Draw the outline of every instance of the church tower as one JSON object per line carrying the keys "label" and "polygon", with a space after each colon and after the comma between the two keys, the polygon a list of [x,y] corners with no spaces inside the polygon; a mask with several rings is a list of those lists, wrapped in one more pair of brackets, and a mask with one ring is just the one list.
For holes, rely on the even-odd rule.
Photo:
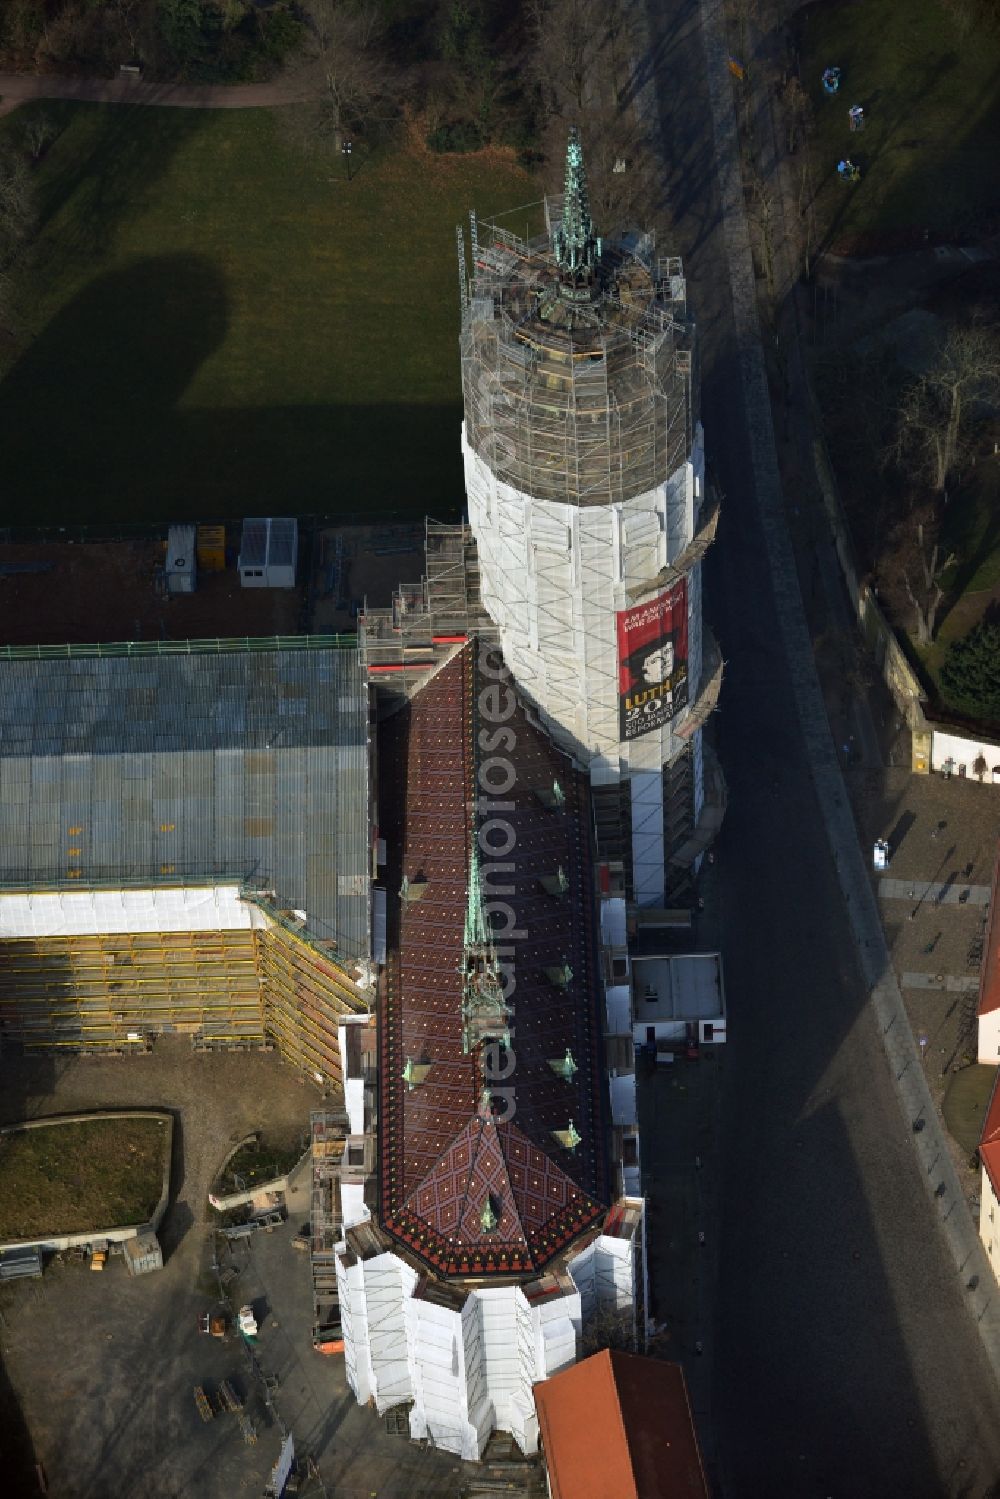
{"label": "church tower", "polygon": [[643,907],[681,902],[723,815],[724,783],[701,731],[718,698],[723,665],[702,617],[701,560],[715,533],[718,505],[706,486],[703,436],[698,414],[695,338],[680,259],[658,255],[651,234],[602,240],[592,224],[581,142],[573,130],[568,143],[563,197],[545,203],[547,233],[529,241],[471,218],[471,266],[460,234],[462,304],[463,446],[470,526],[477,542],[482,605],[496,626],[505,658],[520,691],[558,743],[590,774],[601,858],[611,883]]}

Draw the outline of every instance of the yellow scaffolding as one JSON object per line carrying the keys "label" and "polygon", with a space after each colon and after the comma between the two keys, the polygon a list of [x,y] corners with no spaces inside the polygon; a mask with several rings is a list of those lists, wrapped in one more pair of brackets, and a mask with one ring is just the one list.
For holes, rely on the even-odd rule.
{"label": "yellow scaffolding", "polygon": [[265,1029],[273,1036],[282,1055],[294,1065],[339,1084],[343,1081],[337,1030],[346,1014],[364,1013],[366,1006],[349,979],[333,962],[324,958],[315,948],[287,928],[276,926],[257,933],[258,960],[265,993]]}
{"label": "yellow scaffolding", "polygon": [[151,1037],[166,1033],[188,1034],[198,1050],[261,1047],[273,1040],[288,1062],[335,1085],[343,1080],[337,1029],[344,1015],[365,1013],[367,1006],[348,976],[331,960],[292,931],[277,924],[266,930],[118,934],[15,939],[0,941],[0,1049],[12,1043],[31,1051],[122,1052],[148,1047]]}
{"label": "yellow scaffolding", "polygon": [[252,931],[145,933],[11,939],[0,943],[0,1039],[20,1043],[27,1049],[123,1050],[145,1043],[150,1035],[177,1032],[228,1044],[264,1042],[263,998]]}

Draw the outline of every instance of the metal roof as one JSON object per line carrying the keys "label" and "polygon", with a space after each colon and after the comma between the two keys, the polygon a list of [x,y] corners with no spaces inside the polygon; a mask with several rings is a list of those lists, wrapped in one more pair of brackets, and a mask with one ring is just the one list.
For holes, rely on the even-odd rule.
{"label": "metal roof", "polygon": [[305,909],[309,934],[336,941],[345,957],[367,954],[369,943],[367,698],[355,647],[245,649],[224,642],[216,653],[0,661],[0,881],[30,886],[237,877],[256,889],[273,890],[278,907]]}

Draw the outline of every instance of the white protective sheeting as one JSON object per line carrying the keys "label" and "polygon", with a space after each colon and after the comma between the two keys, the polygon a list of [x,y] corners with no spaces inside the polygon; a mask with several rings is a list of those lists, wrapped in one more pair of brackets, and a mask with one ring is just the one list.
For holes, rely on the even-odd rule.
{"label": "white protective sheeting", "polygon": [[374,1398],[379,1415],[398,1404],[411,1400],[413,1395],[408,1356],[404,1311],[404,1303],[408,1303],[418,1280],[416,1272],[393,1254],[386,1253],[363,1262],[364,1283]]}
{"label": "white protective sheeting", "polygon": [[510,1432],[526,1454],[537,1450],[538,1432],[532,1385],[576,1361],[582,1326],[581,1295],[575,1290],[530,1303],[518,1285],[481,1288],[470,1293],[460,1310],[415,1296],[417,1274],[390,1252],[351,1264],[341,1245],[338,1268],[347,1381],[361,1404],[373,1397],[379,1411],[411,1399],[410,1433],[467,1460],[477,1460],[494,1428]]}
{"label": "white protective sheeting", "polygon": [[624,897],[613,897],[600,901],[600,919],[602,944],[607,947],[622,948],[627,947],[626,904]]}
{"label": "white protective sheeting", "polygon": [[266,919],[254,904],[241,899],[238,885],[131,889],[94,889],[74,891],[0,893],[0,938],[35,937],[61,937],[104,934],[238,930],[265,927]]}
{"label": "white protective sheeting", "polygon": [[580,1254],[568,1262],[567,1269],[580,1293],[584,1327],[597,1312],[604,1310],[622,1311],[636,1305],[636,1293],[633,1244],[630,1238],[620,1238],[602,1234]]}
{"label": "white protective sheeting", "polygon": [[[414,1405],[410,1413],[410,1434],[413,1439],[427,1438],[434,1444],[467,1460],[478,1459],[485,1441],[469,1418],[468,1377],[462,1312],[419,1299],[408,1301],[404,1309],[410,1374]],[[492,1411],[483,1411],[488,1421]]]}
{"label": "white protective sheeting", "polygon": [[363,1262],[348,1263],[341,1252],[346,1246],[338,1245],[336,1262],[342,1333],[344,1342],[345,1372],[347,1382],[359,1404],[366,1405],[373,1394],[373,1384],[364,1279]]}
{"label": "white protective sheeting", "polygon": [[344,1231],[357,1224],[367,1221],[371,1218],[371,1213],[364,1200],[364,1183],[342,1182],[340,1186],[340,1196],[342,1219],[342,1224]]}
{"label": "white protective sheeting", "polygon": [[[693,539],[697,499],[704,491],[704,458],[699,427],[691,459],[655,489],[620,503],[584,507],[537,500],[497,479],[484,460],[463,441],[470,523],[478,544],[482,603],[499,628],[504,656],[518,684],[537,705],[543,721],[559,741],[585,765],[595,761],[627,770],[636,742],[622,743],[619,730],[617,612],[633,606],[637,596]],[[689,684],[693,699],[700,675],[701,649],[700,579],[689,587],[688,616]],[[645,738],[657,740],[659,766],[671,760],[681,746],[674,733],[684,724],[685,709],[672,722]]]}
{"label": "white protective sheeting", "polygon": [[612,1119],[614,1126],[635,1126],[637,1121],[636,1078],[634,1072],[609,1076],[609,1085]]}
{"label": "white protective sheeting", "polygon": [[609,1035],[630,1035],[632,1028],[631,1003],[631,993],[628,985],[619,985],[606,989],[607,1026]]}

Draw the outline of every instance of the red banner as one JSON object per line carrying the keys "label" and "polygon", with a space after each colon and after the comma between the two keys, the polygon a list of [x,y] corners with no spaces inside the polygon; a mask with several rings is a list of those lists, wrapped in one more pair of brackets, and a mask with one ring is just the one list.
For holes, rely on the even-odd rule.
{"label": "red banner", "polygon": [[643,604],[617,614],[619,673],[620,734],[621,740],[632,740],[667,724],[688,702],[687,664],[688,658],[686,580],[681,578],[670,590]]}

